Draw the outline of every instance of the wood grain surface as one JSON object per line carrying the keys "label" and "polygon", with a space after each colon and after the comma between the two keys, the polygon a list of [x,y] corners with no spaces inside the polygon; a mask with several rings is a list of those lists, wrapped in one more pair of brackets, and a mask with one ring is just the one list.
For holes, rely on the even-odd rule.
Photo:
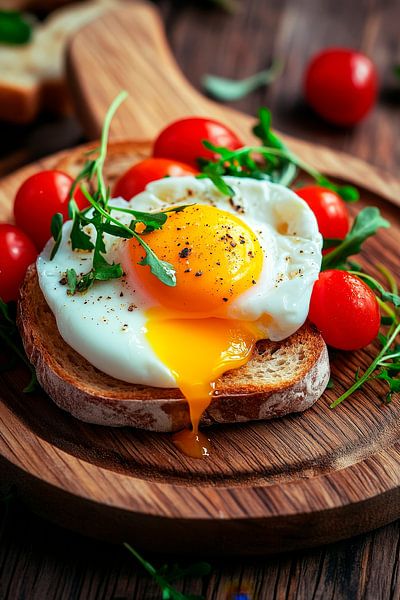
{"label": "wood grain surface", "polygon": [[[331,362],[334,389],[326,391],[320,401],[305,413],[265,422],[210,428],[209,433],[213,448],[211,460],[192,460],[173,448],[168,434],[156,434],[128,428],[114,429],[81,423],[56,408],[42,391],[25,397],[22,392],[27,374],[20,370],[2,374],[0,413],[1,430],[0,451],[3,476],[14,482],[35,510],[42,512],[41,501],[46,496],[46,516],[66,526],[91,535],[122,542],[128,534],[143,547],[152,550],[190,553],[193,549],[210,554],[267,554],[315,545],[347,537],[390,522],[400,515],[400,444],[396,444],[400,431],[400,404],[383,405],[384,386],[376,381],[365,387],[350,401],[332,412],[328,406],[352,381],[357,368],[365,369],[376,350],[370,347],[358,353],[336,353]],[[397,242],[400,236],[398,209],[363,189],[362,201],[352,208],[354,214],[364,205],[378,205],[393,226],[369,242],[363,259],[373,273],[375,262],[384,262],[394,273],[400,270]],[[17,188],[31,171],[69,163],[67,153],[30,166],[7,177],[0,184],[0,206],[7,207]],[[146,155],[146,144],[132,145],[132,164]],[[149,531],[158,535],[149,542]],[[115,176],[115,162],[110,169]],[[81,147],[82,155],[89,149]]]}
{"label": "wood grain surface", "polygon": [[[186,76],[196,88],[200,87],[201,76],[206,72],[235,77],[245,76],[267,66],[274,55],[285,56],[286,74],[268,90],[262,89],[231,105],[253,115],[262,103],[273,107],[275,124],[280,130],[350,152],[394,173],[398,167],[400,151],[399,138],[400,130],[399,91],[392,73],[392,62],[400,62],[400,41],[397,30],[400,8],[397,1],[365,1],[350,3],[346,0],[296,0],[280,1],[246,0],[245,8],[233,16],[204,9],[197,3],[181,3],[170,0],[160,0],[160,5],[173,51]],[[17,509],[12,513],[1,533],[0,596],[6,598],[157,598],[157,592],[140,570],[113,547],[88,542],[81,537],[60,530]],[[227,587],[235,581],[249,580],[252,599],[294,598],[374,599],[400,598],[398,562],[400,530],[397,524],[348,542],[309,552],[261,561],[213,563],[214,575],[203,587],[198,581],[186,581],[183,589],[188,593],[204,592],[207,599],[227,600]],[[382,92],[379,104],[368,118],[354,130],[337,130],[316,119],[302,102],[299,82],[307,58],[319,48],[340,43],[363,49],[373,57],[380,71]],[[51,144],[54,149],[80,139],[79,128],[72,120],[58,123],[44,117],[34,128],[2,127],[0,150],[3,156],[12,149],[21,150],[25,156],[43,155]],[[7,164],[18,163],[16,155]]]}

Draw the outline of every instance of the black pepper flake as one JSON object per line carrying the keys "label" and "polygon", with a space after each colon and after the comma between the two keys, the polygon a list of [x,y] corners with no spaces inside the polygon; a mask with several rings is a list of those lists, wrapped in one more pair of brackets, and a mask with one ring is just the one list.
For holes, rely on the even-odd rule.
{"label": "black pepper flake", "polygon": [[138,307],[134,304],[130,304],[128,307],[128,311],[131,312],[136,308]]}
{"label": "black pepper flake", "polygon": [[253,286],[254,285],[257,283],[256,280],[253,279],[252,282]]}
{"label": "black pepper flake", "polygon": [[66,285],[68,282],[68,280],[66,276],[64,276],[59,280],[59,284],[64,285]]}
{"label": "black pepper flake", "polygon": [[182,258],[187,258],[191,252],[191,249],[187,247],[185,248],[179,252],[179,257]]}
{"label": "black pepper flake", "polygon": [[188,273],[191,272],[191,268],[189,268],[185,270],[184,273]]}
{"label": "black pepper flake", "polygon": [[235,243],[237,242],[232,241],[230,242],[230,246],[234,248],[234,246],[235,248],[237,244]]}
{"label": "black pepper flake", "polygon": [[202,276],[203,272],[201,271],[197,271],[195,274],[196,277],[198,277]]}
{"label": "black pepper flake", "polygon": [[121,297],[123,297],[123,292],[121,291],[119,295]]}
{"label": "black pepper flake", "polygon": [[228,298],[224,297],[221,299],[225,302],[228,302]]}

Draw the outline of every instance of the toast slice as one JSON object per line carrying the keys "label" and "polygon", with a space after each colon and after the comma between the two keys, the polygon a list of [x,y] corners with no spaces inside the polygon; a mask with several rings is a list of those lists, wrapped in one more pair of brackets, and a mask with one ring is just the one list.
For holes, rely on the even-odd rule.
{"label": "toast slice", "polygon": [[[64,114],[71,110],[67,81],[65,77],[64,60],[65,49],[69,38],[73,33],[108,10],[119,5],[119,0],[87,0],[59,8],[52,13],[42,22],[37,23],[34,28],[32,39],[29,43],[19,46],[3,45],[0,54],[0,119],[18,123],[28,123],[33,121],[42,109],[57,114]],[[67,3],[57,0],[47,1],[47,8],[54,8],[58,5]],[[10,7],[13,2],[8,2],[4,8]],[[26,6],[32,3],[26,1]]]}
{"label": "toast slice", "polygon": [[[176,431],[190,424],[188,405],[178,389],[168,389],[129,384],[108,376],[97,369],[64,342],[58,331],[55,319],[45,300],[38,283],[36,268],[33,264],[28,271],[20,293],[18,324],[28,358],[35,366],[39,383],[58,406],[83,421],[110,426],[132,426],[155,431]],[[259,341],[248,364],[226,373],[216,381],[216,394],[201,420],[202,425],[242,422],[268,419],[307,409],[321,396],[329,380],[329,360],[326,346],[321,336],[313,326],[307,323],[284,342]]]}

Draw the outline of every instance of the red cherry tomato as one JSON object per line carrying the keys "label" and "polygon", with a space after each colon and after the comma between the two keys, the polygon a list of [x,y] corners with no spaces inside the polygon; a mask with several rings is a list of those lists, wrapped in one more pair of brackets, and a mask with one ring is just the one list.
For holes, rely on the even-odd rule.
{"label": "red cherry tomato", "polygon": [[321,273],[313,288],[310,305],[309,318],[319,329],[326,343],[331,346],[343,350],[356,350],[369,344],[377,336],[380,325],[380,311],[376,297],[369,287],[357,277],[344,271],[334,270],[328,270]]}
{"label": "red cherry tomato", "polygon": [[191,165],[194,167],[198,167],[197,158],[213,159],[214,154],[203,146],[202,141],[207,140],[217,146],[222,146],[232,150],[240,148],[243,144],[236,134],[224,125],[215,120],[199,117],[189,117],[174,122],[165,128],[159,135],[154,144],[153,155],[156,157],[162,157],[177,160]]}
{"label": "red cherry tomato", "polygon": [[304,199],[315,215],[317,220],[319,231],[324,238],[344,239],[349,231],[350,220],[348,210],[344,201],[332,190],[318,186],[313,185],[295,190],[297,195]]}
{"label": "red cherry tomato", "polygon": [[313,58],[307,69],[305,77],[305,93],[307,101],[317,113],[328,121],[341,126],[348,126],[356,124],[368,113],[376,101],[378,84],[377,72],[373,63],[367,56],[349,49],[340,48],[326,49]]}
{"label": "red cherry tomato", "polygon": [[133,166],[121,176],[116,183],[113,196],[118,197],[122,197],[128,200],[145,189],[149,182],[168,176],[172,176],[176,177],[196,174],[199,172],[190,166],[180,162],[168,159],[160,158],[149,158],[138,163]]}
{"label": "red cherry tomato", "polygon": [[[46,170],[33,175],[22,184],[16,195],[14,206],[15,222],[32,240],[40,251],[51,236],[50,229],[51,220],[54,214],[60,212],[66,219],[68,215],[69,192],[74,180],[68,175],[58,170]],[[77,189],[74,194],[74,198],[79,208],[84,208],[88,203],[81,190]]]}
{"label": "red cherry tomato", "polygon": [[5,302],[17,299],[18,291],[24,277],[27,267],[36,260],[37,255],[37,251],[34,245],[24,232],[13,225],[4,223],[0,225],[0,297]]}

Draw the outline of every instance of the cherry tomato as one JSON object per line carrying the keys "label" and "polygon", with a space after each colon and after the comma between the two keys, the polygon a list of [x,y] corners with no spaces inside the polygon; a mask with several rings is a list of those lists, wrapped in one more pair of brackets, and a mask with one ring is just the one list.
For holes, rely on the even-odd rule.
{"label": "cherry tomato", "polygon": [[177,160],[189,164],[196,168],[198,166],[197,159],[202,158],[210,159],[214,158],[214,154],[203,146],[202,141],[207,140],[217,146],[222,146],[231,150],[238,149],[244,145],[234,132],[221,123],[215,120],[199,117],[189,117],[174,122],[165,128],[159,135],[154,144],[153,155],[156,157],[162,157]]}
{"label": "cherry tomato", "polygon": [[[46,170],[33,175],[22,184],[16,195],[14,206],[14,215],[16,224],[31,238],[40,251],[51,236],[50,229],[51,220],[54,214],[60,212],[66,219],[68,215],[69,192],[74,181],[68,174],[55,170]],[[74,198],[79,208],[83,208],[89,204],[79,188],[74,192]]]}
{"label": "cherry tomato", "polygon": [[114,190],[114,197],[122,197],[128,200],[145,189],[149,182],[168,176],[172,176],[176,177],[196,174],[199,172],[190,166],[180,162],[168,159],[160,158],[148,158],[134,165],[117,180]]}
{"label": "cherry tomato", "polygon": [[376,101],[378,84],[377,72],[373,63],[367,56],[349,49],[341,48],[332,48],[323,51],[314,57],[308,67],[305,77],[305,95],[308,102],[317,113],[328,121],[341,126],[348,126],[356,124],[368,113]]}
{"label": "cherry tomato", "polygon": [[344,239],[349,231],[350,220],[348,210],[344,201],[332,190],[314,185],[310,185],[296,190],[297,195],[304,199],[315,215],[317,220],[319,231],[324,238]]}
{"label": "cherry tomato", "polygon": [[319,329],[326,343],[331,346],[343,350],[355,350],[366,346],[377,336],[380,325],[380,312],[377,300],[371,289],[361,280],[348,272],[336,270],[328,270],[321,273],[313,288],[310,305],[309,318]]}
{"label": "cherry tomato", "polygon": [[17,299],[18,291],[24,277],[27,267],[36,260],[37,255],[37,251],[31,240],[27,237],[25,233],[13,225],[2,223],[0,226],[0,297],[5,302]]}

